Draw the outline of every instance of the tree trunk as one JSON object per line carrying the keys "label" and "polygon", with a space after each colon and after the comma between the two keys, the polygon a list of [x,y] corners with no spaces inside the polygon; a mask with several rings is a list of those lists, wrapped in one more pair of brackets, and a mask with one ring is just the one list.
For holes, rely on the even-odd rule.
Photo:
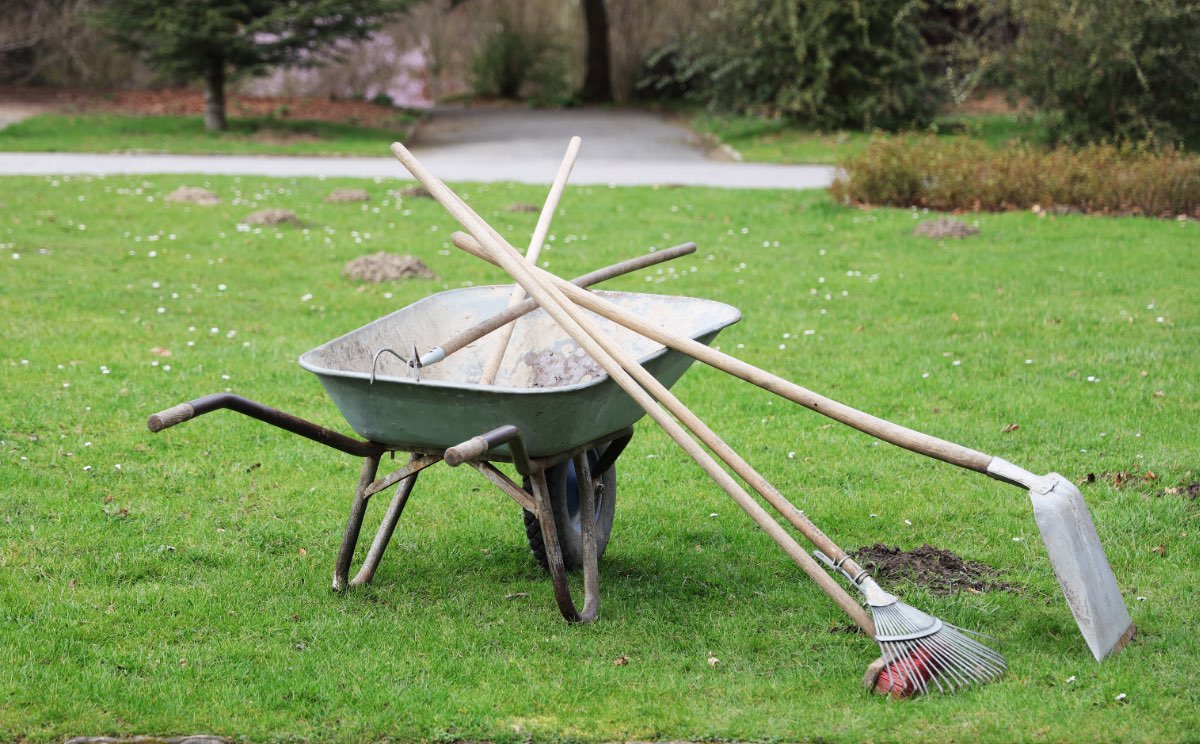
{"label": "tree trunk", "polygon": [[613,98],[608,33],[608,19],[604,0],[583,0],[583,6],[587,39],[586,48],[586,66],[582,97],[586,102],[611,102]]}
{"label": "tree trunk", "polygon": [[206,131],[222,131],[227,130],[225,90],[225,67],[223,58],[219,57],[209,59],[209,67],[205,77],[205,87],[204,100],[205,106],[204,123]]}

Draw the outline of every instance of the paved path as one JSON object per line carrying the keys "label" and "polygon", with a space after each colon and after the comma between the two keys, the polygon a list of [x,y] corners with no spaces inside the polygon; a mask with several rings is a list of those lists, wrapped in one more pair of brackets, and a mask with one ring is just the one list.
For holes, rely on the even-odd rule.
{"label": "paved path", "polygon": [[[571,179],[571,184],[636,185],[670,184],[738,188],[812,189],[828,187],[834,172],[830,167],[738,163],[711,158],[689,130],[663,117],[644,112],[597,110],[540,111],[488,108],[440,110],[419,129],[410,147],[431,171],[446,181],[510,181],[547,185],[556,173],[570,135],[577,134],[585,140]],[[33,174],[145,174],[184,173],[241,175],[411,178],[392,157],[366,158],[116,154],[0,153],[0,175]]]}

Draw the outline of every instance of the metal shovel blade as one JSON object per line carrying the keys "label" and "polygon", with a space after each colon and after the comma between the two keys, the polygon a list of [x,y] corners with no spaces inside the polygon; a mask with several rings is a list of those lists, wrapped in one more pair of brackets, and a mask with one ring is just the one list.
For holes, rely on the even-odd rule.
{"label": "metal shovel blade", "polygon": [[1069,480],[1058,474],[1051,473],[1029,488],[1036,521],[1056,576],[1080,630],[1097,661],[1120,650],[1134,634],[1135,630],[1082,494]]}

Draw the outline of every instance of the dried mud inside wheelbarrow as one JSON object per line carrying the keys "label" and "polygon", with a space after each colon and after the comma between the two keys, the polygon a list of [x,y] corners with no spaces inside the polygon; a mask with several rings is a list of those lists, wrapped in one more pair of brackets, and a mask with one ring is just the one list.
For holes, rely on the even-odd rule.
{"label": "dried mud inside wheelbarrow", "polygon": [[[504,424],[517,425],[530,455],[541,456],[563,452],[629,426],[642,417],[643,411],[541,309],[519,318],[493,386],[476,383],[498,338],[492,333],[434,365],[415,370],[404,361],[420,355],[505,309],[511,292],[511,285],[450,290],[432,295],[304,354],[299,363],[317,376],[351,427],[361,436],[378,443],[410,450],[442,450]],[[676,335],[709,343],[721,329],[741,319],[738,309],[722,303],[690,297],[598,291],[598,295]],[[668,387],[677,381],[691,364],[692,359],[589,312],[596,325]]]}

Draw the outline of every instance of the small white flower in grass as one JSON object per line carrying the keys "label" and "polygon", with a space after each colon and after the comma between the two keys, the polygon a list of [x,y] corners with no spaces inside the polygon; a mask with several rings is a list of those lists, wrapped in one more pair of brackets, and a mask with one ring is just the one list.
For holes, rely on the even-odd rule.
{"label": "small white flower in grass", "polygon": [[878,518],[878,514],[874,513],[870,513],[869,516],[871,518]]}
{"label": "small white flower in grass", "polygon": [[219,328],[217,327],[212,327],[211,326],[210,331],[211,334],[215,334],[219,333]]}
{"label": "small white flower in grass", "polygon": [[709,516],[710,518],[714,518],[718,517],[718,513],[710,513]]}
{"label": "small white flower in grass", "polygon": [[164,372],[168,372],[172,369],[170,365],[163,365],[162,368]]}
{"label": "small white flower in grass", "polygon": [[794,459],[797,453],[793,451],[789,451],[787,454],[787,458],[790,459]]}
{"label": "small white flower in grass", "polygon": [[1076,681],[1077,677],[1073,675],[1066,679],[1066,683],[1073,683]]}
{"label": "small white flower in grass", "polygon": [[114,468],[117,472],[122,470],[122,465],[118,463],[119,464],[114,464]]}
{"label": "small white flower in grass", "polygon": [[1023,362],[1027,365],[1030,365],[1034,363],[1032,359],[1027,359]]}
{"label": "small white flower in grass", "polygon": [[1012,538],[1013,542],[1019,542],[1023,541],[1023,538],[1021,537],[1014,537]]}
{"label": "small white flower in grass", "polygon": [[195,342],[190,340],[186,342],[186,346],[189,347],[193,347],[195,346]]}
{"label": "small white flower in grass", "polygon": [[231,379],[230,375],[226,374],[222,374],[221,377],[222,380],[226,380],[227,381]]}
{"label": "small white flower in grass", "polygon": [[929,372],[923,372],[921,376],[923,379],[928,378],[929,378],[930,374]]}
{"label": "small white flower in grass", "polygon": [[1123,702],[1127,697],[1126,693],[1121,693],[1114,697],[1117,702]]}
{"label": "small white flower in grass", "polygon": [[305,293],[300,299],[301,302],[306,302],[310,301],[313,297],[314,296],[310,293]]}
{"label": "small white flower in grass", "polygon": [[85,447],[90,447],[92,446],[92,442],[91,441],[87,441],[82,445]]}
{"label": "small white flower in grass", "polygon": [[1148,310],[1152,310],[1156,307],[1154,303],[1149,303],[1151,304],[1147,304],[1146,309]]}
{"label": "small white flower in grass", "polygon": [[166,308],[161,306],[156,309],[156,313],[159,314],[163,314],[166,312]]}
{"label": "small white flower in grass", "polygon": [[14,252],[11,256],[13,260],[19,260],[20,258],[20,253],[16,252]]}
{"label": "small white flower in grass", "polygon": [[227,285],[226,285],[222,283],[217,286],[218,291],[224,291],[227,289]]}
{"label": "small white flower in grass", "polygon": [[20,362],[23,365],[27,365],[30,363],[28,359],[21,359]]}
{"label": "small white flower in grass", "polygon": [[152,250],[147,253],[148,258],[156,258],[157,256],[157,252]]}
{"label": "small white flower in grass", "polygon": [[226,338],[229,339],[233,339],[236,335],[237,332],[235,330],[231,330],[226,333]]}
{"label": "small white flower in grass", "polygon": [[961,360],[955,360],[952,362],[952,366],[961,366]]}
{"label": "small white flower in grass", "polygon": [[153,360],[150,362],[150,366],[155,367],[159,366],[159,362],[157,360]]}
{"label": "small white flower in grass", "polygon": [[807,329],[804,331],[804,335],[807,336],[815,335],[816,331],[813,329]]}
{"label": "small white flower in grass", "polygon": [[907,519],[905,519],[904,522],[905,525],[911,526],[912,524],[911,520]]}
{"label": "small white flower in grass", "polygon": [[385,292],[382,296],[386,299],[392,299],[393,297],[393,293],[391,292]]}
{"label": "small white flower in grass", "polygon": [[1165,322],[1165,318],[1163,316],[1159,316],[1156,318],[1156,322],[1160,323],[1164,323]]}
{"label": "small white flower in grass", "polygon": [[62,384],[63,389],[71,387],[69,382],[64,382]]}
{"label": "small white flower in grass", "polygon": [[782,344],[782,343],[778,345],[779,350],[784,350],[787,348],[786,344]]}

